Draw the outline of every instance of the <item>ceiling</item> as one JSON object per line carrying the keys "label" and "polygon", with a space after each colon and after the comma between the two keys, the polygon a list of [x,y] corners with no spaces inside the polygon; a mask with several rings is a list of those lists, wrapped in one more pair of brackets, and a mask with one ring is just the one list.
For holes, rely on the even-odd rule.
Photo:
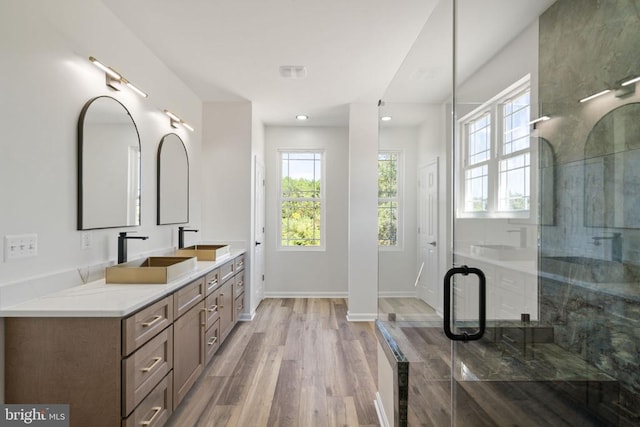
{"label": "ceiling", "polygon": [[[452,0],[180,0],[102,0],[107,7],[205,102],[251,101],[258,117],[267,125],[299,125],[294,116],[300,114],[310,115],[306,126],[348,125],[348,107],[350,103],[369,102],[441,103],[449,94],[451,86],[452,54]],[[494,55],[556,0],[458,0],[457,16],[458,82],[462,80]],[[285,79],[280,75],[279,66],[305,66],[308,76],[300,79]],[[414,109],[414,121],[423,113]]]}
{"label": "ceiling", "polygon": [[[102,0],[107,7],[205,102],[251,101],[262,120],[268,124],[294,125],[296,114],[309,114],[308,125],[346,125],[348,121],[348,104],[358,102],[377,102],[383,94],[433,9],[438,0],[180,0]],[[306,66],[308,77],[301,79],[286,79],[280,76],[279,66]]]}

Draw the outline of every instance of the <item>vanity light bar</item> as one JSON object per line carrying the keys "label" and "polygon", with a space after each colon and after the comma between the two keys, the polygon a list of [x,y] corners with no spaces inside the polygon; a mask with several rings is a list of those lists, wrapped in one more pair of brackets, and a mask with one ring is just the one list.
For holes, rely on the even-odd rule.
{"label": "vanity light bar", "polygon": [[148,96],[148,94],[143,91],[133,84],[127,80],[123,78],[122,80],[125,84],[128,87],[139,95],[145,98],[149,97]]}
{"label": "vanity light bar", "polygon": [[593,99],[608,93],[612,91],[610,89],[606,89],[602,91],[586,97],[580,100],[579,102],[582,103],[586,102]]}
{"label": "vanity light bar", "polygon": [[141,90],[141,89],[134,85],[123,76],[112,68],[107,66],[103,64],[94,57],[90,55],[89,59],[96,67],[105,72],[106,76],[106,84],[110,87],[115,90],[119,90],[115,83],[123,84],[142,97],[147,98],[148,94]]}
{"label": "vanity light bar", "polygon": [[627,86],[637,82],[640,82],[640,76],[638,76],[622,83],[621,82],[621,86]]}
{"label": "vanity light bar", "polygon": [[170,123],[173,128],[176,128],[178,124],[182,125],[185,128],[192,132],[194,131],[194,128],[175,114],[170,111],[166,109],[162,111],[170,118]]}
{"label": "vanity light bar", "polygon": [[541,122],[546,121],[550,119],[550,117],[546,115],[545,115],[529,122],[529,125],[533,125],[538,123]]}

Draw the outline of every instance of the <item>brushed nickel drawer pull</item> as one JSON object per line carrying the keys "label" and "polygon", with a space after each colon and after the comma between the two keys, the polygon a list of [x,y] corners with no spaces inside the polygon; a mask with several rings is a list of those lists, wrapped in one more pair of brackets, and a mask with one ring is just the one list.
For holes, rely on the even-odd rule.
{"label": "brushed nickel drawer pull", "polygon": [[148,372],[155,368],[155,366],[163,360],[163,358],[161,357],[155,357],[153,360],[152,364],[147,367],[141,369],[142,372]]}
{"label": "brushed nickel drawer pull", "polygon": [[217,341],[217,337],[213,336],[215,337],[212,337],[208,343],[208,346],[212,346]]}
{"label": "brushed nickel drawer pull", "polygon": [[153,320],[146,322],[142,323],[142,327],[146,327],[144,328],[151,326],[158,321],[164,317],[160,315],[155,315],[157,316],[154,316]]}
{"label": "brushed nickel drawer pull", "polygon": [[143,421],[140,424],[140,425],[145,426],[151,425],[158,414],[162,411],[162,407],[156,406],[158,407],[154,407],[151,409],[155,412],[149,420]]}
{"label": "brushed nickel drawer pull", "polygon": [[218,306],[216,305],[211,306],[208,310],[209,312],[213,312],[217,310]]}

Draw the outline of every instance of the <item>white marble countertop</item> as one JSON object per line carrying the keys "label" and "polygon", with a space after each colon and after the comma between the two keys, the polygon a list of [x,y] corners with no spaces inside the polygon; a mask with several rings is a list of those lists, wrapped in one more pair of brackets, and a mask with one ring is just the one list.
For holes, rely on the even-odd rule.
{"label": "white marble countertop", "polygon": [[215,261],[197,261],[196,269],[167,284],[106,284],[104,279],[50,293],[0,310],[0,317],[124,317],[174,292],[194,280],[206,274],[221,265],[244,253],[243,250],[232,250],[229,256]]}

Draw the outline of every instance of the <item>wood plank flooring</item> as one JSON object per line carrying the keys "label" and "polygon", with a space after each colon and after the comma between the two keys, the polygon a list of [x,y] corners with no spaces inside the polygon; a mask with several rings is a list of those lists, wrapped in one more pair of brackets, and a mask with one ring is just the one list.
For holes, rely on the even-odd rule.
{"label": "wood plank flooring", "polygon": [[346,321],[347,307],[345,299],[264,299],[258,308],[254,321],[239,323],[220,348],[201,377],[168,422],[169,427],[216,426],[256,427],[261,426],[378,426],[378,420],[373,401],[377,390],[377,354],[374,324],[370,322],[350,322]]}

